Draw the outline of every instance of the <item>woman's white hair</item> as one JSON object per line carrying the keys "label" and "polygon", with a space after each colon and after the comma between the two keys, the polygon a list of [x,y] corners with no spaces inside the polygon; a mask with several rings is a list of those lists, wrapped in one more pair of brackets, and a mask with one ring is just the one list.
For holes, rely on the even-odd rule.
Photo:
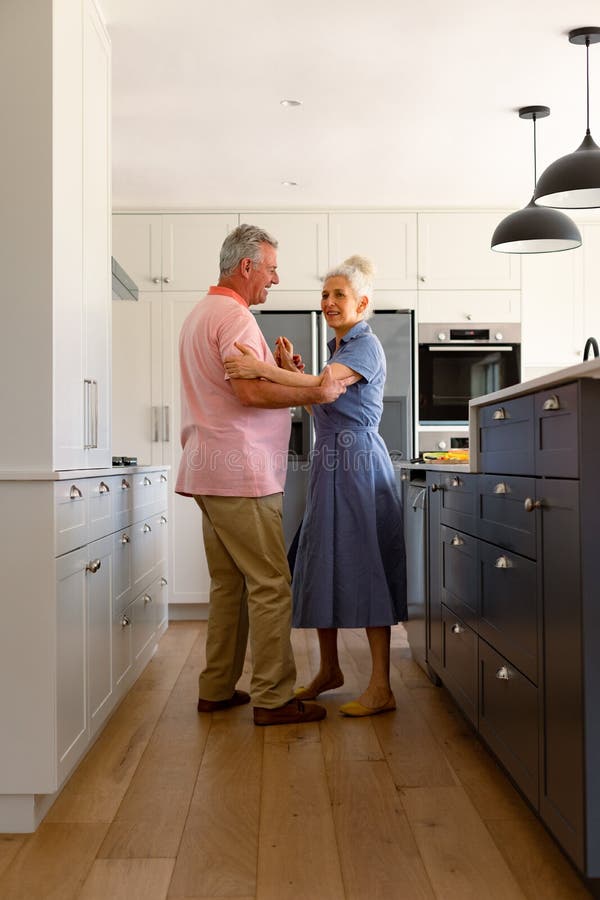
{"label": "woman's white hair", "polygon": [[329,278],[340,276],[347,279],[357,299],[366,295],[368,302],[362,316],[364,320],[368,319],[374,312],[373,295],[373,287],[375,268],[371,260],[358,255],[353,255],[327,273],[323,280],[324,284]]}

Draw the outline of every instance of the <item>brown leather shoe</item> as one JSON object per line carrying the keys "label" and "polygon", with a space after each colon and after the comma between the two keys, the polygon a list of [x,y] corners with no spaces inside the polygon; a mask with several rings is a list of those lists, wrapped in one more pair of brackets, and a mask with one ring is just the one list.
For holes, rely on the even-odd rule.
{"label": "brown leather shoe", "polygon": [[326,709],[318,704],[314,703],[305,703],[296,699],[292,699],[281,707],[273,708],[254,707],[254,724],[260,726],[266,726],[284,724],[297,724],[321,721],[326,715]]}
{"label": "brown leather shoe", "polygon": [[235,690],[233,694],[229,699],[217,701],[210,701],[199,697],[197,708],[199,712],[208,713],[250,703],[250,694],[240,690]]}

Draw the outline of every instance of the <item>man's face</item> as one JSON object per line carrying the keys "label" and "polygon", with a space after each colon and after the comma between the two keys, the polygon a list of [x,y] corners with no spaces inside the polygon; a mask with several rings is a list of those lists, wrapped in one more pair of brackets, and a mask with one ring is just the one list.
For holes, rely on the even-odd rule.
{"label": "man's face", "polygon": [[268,297],[268,289],[274,284],[279,284],[279,278],[277,272],[277,254],[276,249],[269,244],[261,244],[261,257],[259,262],[255,264],[251,262],[251,269],[248,279],[248,295],[247,300],[249,305],[255,305],[265,303]]}

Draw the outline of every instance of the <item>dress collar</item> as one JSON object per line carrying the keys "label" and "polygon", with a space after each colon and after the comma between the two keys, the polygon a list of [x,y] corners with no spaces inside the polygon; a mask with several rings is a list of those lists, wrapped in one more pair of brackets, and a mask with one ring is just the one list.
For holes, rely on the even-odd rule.
{"label": "dress collar", "polygon": [[[370,327],[366,321],[361,320],[346,333],[341,339],[340,343],[342,344],[354,339],[364,333],[371,331]],[[327,345],[332,356],[335,351],[335,345],[336,339],[335,337],[329,341]]]}

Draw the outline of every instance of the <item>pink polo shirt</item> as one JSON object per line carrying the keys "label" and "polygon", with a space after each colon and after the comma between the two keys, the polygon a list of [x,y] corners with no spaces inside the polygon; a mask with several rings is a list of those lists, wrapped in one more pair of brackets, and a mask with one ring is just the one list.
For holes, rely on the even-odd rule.
{"label": "pink polo shirt", "polygon": [[212,495],[256,497],[284,491],[291,421],[288,409],[262,409],[242,406],[224,373],[223,360],[239,353],[233,342],[238,341],[251,347],[260,359],[274,363],[273,357],[252,313],[241,296],[226,287],[210,287],[208,295],[198,302],[182,326],[179,343],[181,378],[181,441],[183,449],[175,490],[182,495]]}

